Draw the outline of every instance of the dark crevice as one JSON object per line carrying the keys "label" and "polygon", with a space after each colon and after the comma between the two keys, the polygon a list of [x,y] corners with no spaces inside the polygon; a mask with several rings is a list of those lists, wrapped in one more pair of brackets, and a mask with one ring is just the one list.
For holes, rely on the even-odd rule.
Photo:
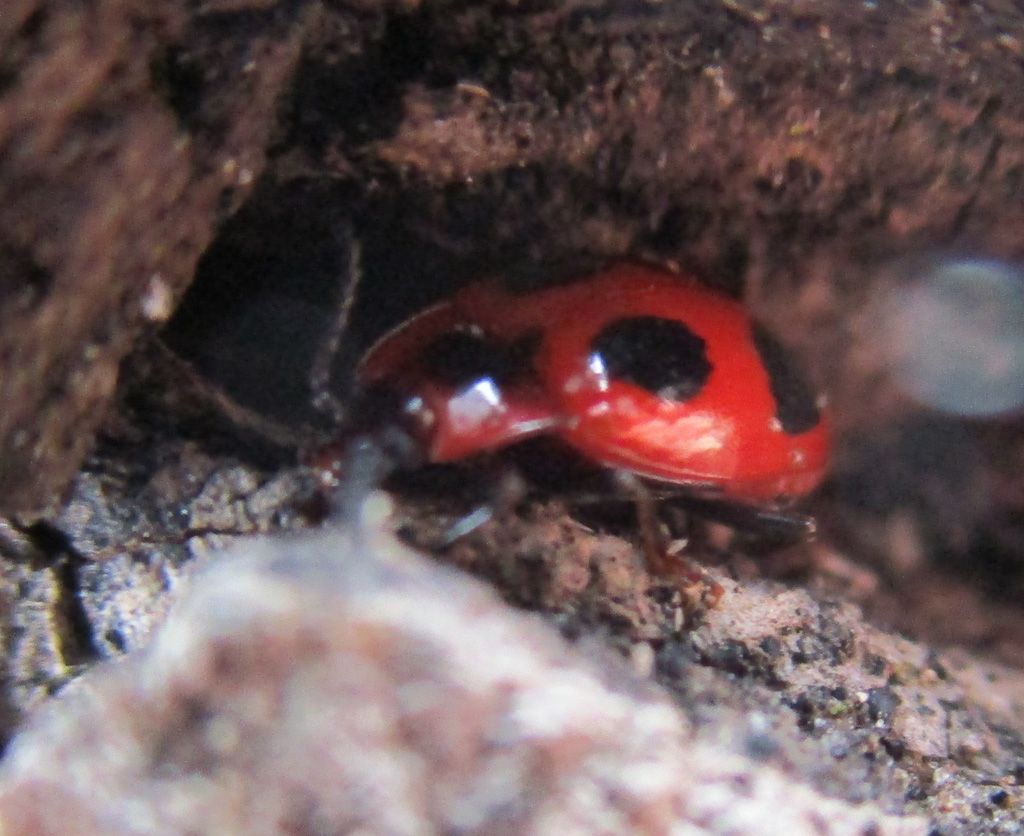
{"label": "dark crevice", "polygon": [[75,549],[67,535],[46,521],[39,521],[23,530],[42,555],[43,560],[54,569],[60,588],[59,609],[65,620],[66,628],[59,636],[64,663],[70,667],[97,661],[104,655],[96,642],[91,621],[83,604],[79,570],[88,560]]}

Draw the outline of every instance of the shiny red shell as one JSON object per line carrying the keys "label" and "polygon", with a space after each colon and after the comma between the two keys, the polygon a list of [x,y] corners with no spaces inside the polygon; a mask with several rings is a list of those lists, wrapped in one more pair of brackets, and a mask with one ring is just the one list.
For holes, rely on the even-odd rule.
{"label": "shiny red shell", "polygon": [[[682,277],[645,267],[621,265],[581,282],[521,295],[511,294],[492,283],[470,284],[449,300],[415,316],[380,340],[365,356],[359,372],[365,386],[386,385],[399,389],[422,421],[426,459],[437,463],[479,454],[539,434],[553,434],[598,464],[627,470],[646,478],[681,485],[700,494],[753,502],[772,502],[804,495],[818,485],[826,471],[829,448],[829,419],[822,402],[816,405],[815,420],[795,433],[785,431],[763,353],[759,352],[750,318],[741,305]],[[632,318],[643,323],[648,317],[679,323],[702,340],[710,372],[692,397],[672,400],[640,385],[609,375],[594,347],[599,335],[614,323]],[[529,372],[503,380],[485,375],[456,387],[431,372],[430,354],[442,336],[461,333],[497,345],[529,345]]]}

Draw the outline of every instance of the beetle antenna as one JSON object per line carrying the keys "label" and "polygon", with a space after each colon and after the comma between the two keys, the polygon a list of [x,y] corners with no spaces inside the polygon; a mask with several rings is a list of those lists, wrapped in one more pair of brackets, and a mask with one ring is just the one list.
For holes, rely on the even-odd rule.
{"label": "beetle antenna", "polygon": [[467,514],[454,522],[446,531],[442,543],[442,547],[448,547],[477,529],[498,515],[512,509],[526,498],[528,490],[527,485],[519,469],[502,462],[498,467],[493,463],[487,474],[487,499]]}
{"label": "beetle antenna", "polygon": [[348,257],[347,264],[341,275],[340,290],[335,307],[335,313],[329,322],[311,365],[309,383],[314,408],[327,417],[334,427],[341,425],[345,411],[340,401],[331,389],[331,375],[334,363],[339,351],[342,339],[348,327],[362,277],[362,256],[361,245],[354,233],[351,221],[345,221],[337,236],[346,249]]}

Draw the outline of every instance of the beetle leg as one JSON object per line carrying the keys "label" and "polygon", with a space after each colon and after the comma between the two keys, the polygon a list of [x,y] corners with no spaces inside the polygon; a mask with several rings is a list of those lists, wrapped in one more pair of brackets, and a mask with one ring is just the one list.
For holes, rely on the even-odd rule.
{"label": "beetle leg", "polygon": [[514,466],[504,464],[491,468],[486,475],[485,502],[453,523],[446,532],[441,547],[448,547],[495,517],[519,504],[526,497],[527,489],[525,480]]}
{"label": "beetle leg", "polygon": [[649,573],[672,580],[677,586],[688,608],[694,609],[699,604],[713,607],[724,591],[720,584],[709,579],[706,572],[686,558],[671,551],[657,514],[657,498],[645,484],[632,472],[615,470],[615,479],[633,496],[641,541]]}
{"label": "beetle leg", "polygon": [[789,509],[760,507],[718,498],[708,499],[687,496],[683,501],[685,510],[712,522],[720,523],[740,532],[774,544],[789,545],[803,542],[815,538],[817,528],[814,518]]}
{"label": "beetle leg", "polygon": [[440,544],[440,548],[446,548],[474,531],[494,517],[494,509],[489,505],[484,504],[479,506],[453,523],[448,527]]}

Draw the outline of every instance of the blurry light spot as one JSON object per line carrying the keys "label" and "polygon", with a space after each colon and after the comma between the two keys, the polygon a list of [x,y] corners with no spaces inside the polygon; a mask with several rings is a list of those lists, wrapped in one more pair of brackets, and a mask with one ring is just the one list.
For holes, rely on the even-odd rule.
{"label": "blurry light spot", "polygon": [[1011,265],[991,260],[956,260],[933,263],[908,283],[893,290],[885,309],[885,330],[895,378],[901,387],[917,400],[936,409],[965,416],[996,415],[1024,406],[1024,272]]}
{"label": "blurry light spot", "polygon": [[150,279],[140,305],[143,316],[151,322],[165,322],[173,312],[174,304],[173,294],[169,285],[159,273],[154,273]]}

